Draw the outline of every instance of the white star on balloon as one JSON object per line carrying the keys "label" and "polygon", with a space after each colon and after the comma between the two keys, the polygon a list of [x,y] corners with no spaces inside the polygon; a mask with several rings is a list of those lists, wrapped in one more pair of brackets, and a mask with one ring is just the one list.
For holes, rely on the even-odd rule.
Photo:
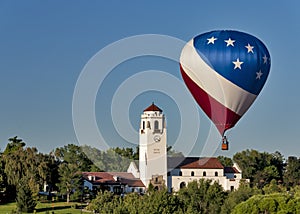
{"label": "white star on balloon", "polygon": [[263,74],[260,69],[259,72],[256,72],[256,76],[257,74],[256,79],[260,79]]}
{"label": "white star on balloon", "polygon": [[217,37],[216,39],[213,35],[212,37],[207,39],[208,41],[207,45],[208,44],[214,44],[215,40],[217,40]]}
{"label": "white star on balloon", "polygon": [[264,64],[267,64],[268,58],[265,54],[264,57],[263,55]]}
{"label": "white star on balloon", "polygon": [[227,43],[227,47],[231,45],[232,46],[234,47],[234,44],[232,44],[236,41],[235,40],[231,40],[231,38],[227,39],[229,40],[223,40]]}
{"label": "white star on balloon", "polygon": [[241,66],[244,62],[239,61],[239,58],[237,58],[237,60],[232,62],[235,66],[234,65],[234,69],[238,69],[237,68],[241,69]]}
{"label": "white star on balloon", "polygon": [[248,48],[247,49],[247,53],[251,53],[249,52],[254,53],[253,49],[254,47],[255,46],[251,46],[248,42],[248,45],[244,47]]}

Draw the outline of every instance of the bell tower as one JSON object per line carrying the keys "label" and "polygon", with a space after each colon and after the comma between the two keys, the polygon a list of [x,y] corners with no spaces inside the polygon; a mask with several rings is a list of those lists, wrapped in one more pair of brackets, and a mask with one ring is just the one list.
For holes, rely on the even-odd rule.
{"label": "bell tower", "polygon": [[167,186],[167,134],[165,117],[161,109],[153,103],[149,107],[144,110],[142,116],[141,114],[141,119],[139,133],[139,163],[140,179],[148,189],[150,182],[155,188],[160,189],[164,186]]}

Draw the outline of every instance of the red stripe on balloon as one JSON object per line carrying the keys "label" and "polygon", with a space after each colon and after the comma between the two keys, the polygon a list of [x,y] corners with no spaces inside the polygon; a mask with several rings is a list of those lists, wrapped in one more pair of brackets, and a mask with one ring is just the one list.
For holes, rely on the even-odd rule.
{"label": "red stripe on balloon", "polygon": [[181,65],[180,66],[181,74],[185,83],[190,91],[194,98],[201,108],[206,114],[213,122],[217,128],[221,135],[224,135],[224,132],[228,129],[232,128],[238,121],[241,117],[241,116],[237,114],[223,105],[212,97],[207,93],[200,87],[186,74]]}

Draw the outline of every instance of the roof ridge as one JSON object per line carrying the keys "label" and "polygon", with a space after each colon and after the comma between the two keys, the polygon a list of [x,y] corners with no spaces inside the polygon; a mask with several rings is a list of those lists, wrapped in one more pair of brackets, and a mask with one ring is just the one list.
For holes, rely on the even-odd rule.
{"label": "roof ridge", "polygon": [[154,102],[152,102],[152,104],[144,110],[144,112],[147,111],[157,111],[162,112],[162,111],[159,107],[154,104]]}

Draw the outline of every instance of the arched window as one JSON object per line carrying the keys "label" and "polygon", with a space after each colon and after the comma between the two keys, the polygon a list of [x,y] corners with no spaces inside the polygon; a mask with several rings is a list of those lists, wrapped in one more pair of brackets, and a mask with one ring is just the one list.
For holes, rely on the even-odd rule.
{"label": "arched window", "polygon": [[185,182],[181,182],[180,185],[180,189],[182,189],[182,188],[186,187],[186,183]]}
{"label": "arched window", "polygon": [[182,176],[182,171],[179,171],[179,176]]}
{"label": "arched window", "polygon": [[156,119],[154,122],[154,130],[158,130],[159,128],[159,123]]}
{"label": "arched window", "polygon": [[203,171],[203,175],[205,178],[206,174],[206,171]]}
{"label": "arched window", "polygon": [[194,171],[192,171],[191,174],[191,176],[194,176]]}
{"label": "arched window", "polygon": [[218,176],[218,172],[216,170],[215,175],[216,176]]}
{"label": "arched window", "polygon": [[142,129],[145,129],[145,121],[143,121]]}

